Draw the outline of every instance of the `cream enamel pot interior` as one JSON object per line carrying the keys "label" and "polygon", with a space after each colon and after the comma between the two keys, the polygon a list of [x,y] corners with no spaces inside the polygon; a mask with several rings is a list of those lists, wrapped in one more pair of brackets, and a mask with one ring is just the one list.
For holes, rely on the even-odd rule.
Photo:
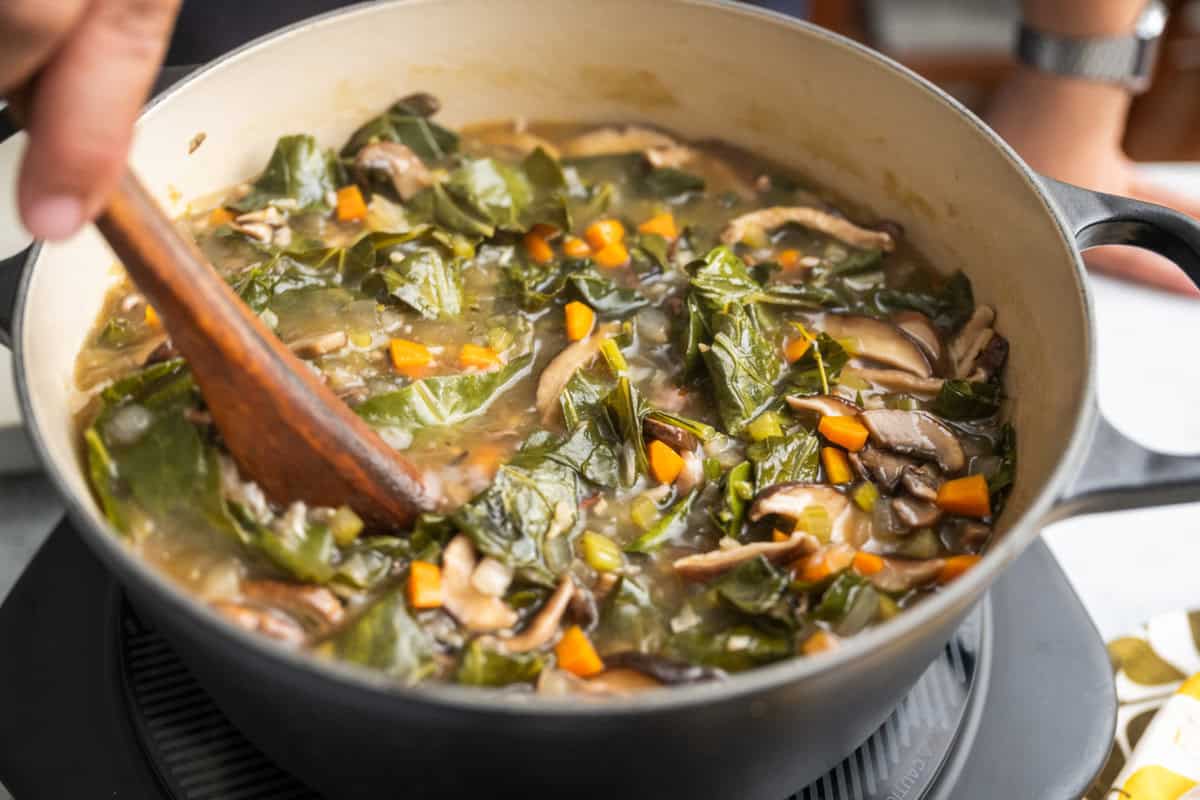
{"label": "cream enamel pot interior", "polygon": [[[71,417],[79,402],[72,381],[74,359],[119,270],[93,231],[61,245],[41,246],[0,272],[3,325],[12,325],[20,394],[35,448],[64,496],[77,529],[237,724],[273,757],[331,797],[454,795],[481,788],[496,796],[697,797],[782,798],[830,766],[876,728],[944,644],[960,620],[1052,515],[1200,498],[1200,466],[1190,460],[1147,454],[1105,426],[1103,439],[1123,454],[1095,459],[1080,473],[1096,427],[1090,306],[1078,246],[1129,242],[1158,250],[1200,276],[1200,228],[1174,212],[1041,180],[974,117],[937,89],[875,53],[821,30],[774,14],[702,0],[510,0],[502,5],[462,0],[426,0],[361,5],[282,30],[228,56],[175,86],[149,108],[140,125],[132,164],[169,210],[245,179],[260,169],[279,134],[310,130],[326,143],[339,143],[355,126],[402,94],[421,89],[442,98],[447,124],[505,117],[652,122],[694,137],[719,137],[789,164],[904,225],[910,237],[943,270],[963,268],[972,279],[978,301],[994,305],[1012,346],[1007,377],[1019,436],[1017,486],[999,524],[1003,534],[979,566],[936,597],[827,655],[782,663],[725,681],[606,703],[544,701],[452,687],[406,689],[357,670],[308,658],[231,627],[132,557],[106,525],[86,485]],[[204,131],[204,144],[189,155],[189,142]]]}

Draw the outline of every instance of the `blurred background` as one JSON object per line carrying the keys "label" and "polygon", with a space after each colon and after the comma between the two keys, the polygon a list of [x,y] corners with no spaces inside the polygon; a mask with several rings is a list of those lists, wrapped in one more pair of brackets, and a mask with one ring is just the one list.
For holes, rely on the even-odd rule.
{"label": "blurred background", "polygon": [[[1018,17],[1018,0],[742,0],[749,4],[805,18],[879,49],[942,86],[977,111],[1014,68],[1011,49]],[[1136,99],[1127,132],[1126,151],[1136,161],[1200,161],[1200,0],[1169,0],[1173,11],[1152,90]],[[176,65],[203,63],[246,41],[288,23],[350,2],[344,0],[290,0],[283,2],[252,0],[186,0],[167,62]]]}

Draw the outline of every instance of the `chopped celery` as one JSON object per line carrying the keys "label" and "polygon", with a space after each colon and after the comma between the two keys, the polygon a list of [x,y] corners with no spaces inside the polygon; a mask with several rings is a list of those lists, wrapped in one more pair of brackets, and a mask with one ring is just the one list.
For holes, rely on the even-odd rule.
{"label": "chopped celery", "polygon": [[755,441],[762,441],[769,438],[783,436],[783,430],[779,415],[772,411],[765,411],[747,425],[746,429],[751,438]]}
{"label": "chopped celery", "polygon": [[601,346],[601,352],[605,359],[611,371],[616,375],[624,374],[628,369],[628,365],[617,343],[612,339],[606,339]]}
{"label": "chopped celery", "polygon": [[494,326],[487,331],[486,337],[488,346],[498,352],[502,352],[508,349],[512,344],[514,340],[514,336],[512,332],[501,326]]}
{"label": "chopped celery", "polygon": [[841,385],[857,391],[865,390],[870,388],[870,383],[857,375],[843,372],[838,378],[837,382]]}
{"label": "chopped celery", "polygon": [[879,600],[879,605],[877,614],[877,618],[882,621],[886,621],[897,615],[900,611],[899,605],[890,597],[880,593]]}
{"label": "chopped celery", "polygon": [[337,544],[344,547],[352,544],[362,531],[364,526],[362,519],[349,507],[343,506],[337,509],[329,523],[332,534]]}
{"label": "chopped celery", "polygon": [[717,458],[705,458],[703,465],[703,469],[705,477],[708,481],[715,481],[721,478],[723,470],[720,462]]}
{"label": "chopped celery", "polygon": [[623,557],[619,546],[611,539],[606,536],[587,530],[581,537],[580,542],[584,559],[588,565],[599,572],[610,572],[620,568],[623,564]]}
{"label": "chopped celery", "polygon": [[637,527],[646,530],[652,527],[658,517],[658,507],[652,499],[643,494],[638,496],[632,501],[630,511],[631,519]]}
{"label": "chopped celery", "polygon": [[872,512],[876,503],[879,499],[879,492],[875,485],[871,482],[867,481],[855,487],[851,494],[852,498],[857,506],[862,510],[866,512]]}
{"label": "chopped celery", "polygon": [[367,331],[357,331],[350,334],[349,338],[351,343],[356,347],[365,349],[370,347],[374,341],[371,333]]}
{"label": "chopped celery", "polygon": [[804,508],[797,522],[797,529],[805,532],[824,543],[829,542],[832,534],[832,521],[826,508],[821,505],[814,504]]}
{"label": "chopped celery", "polygon": [[921,410],[922,406],[919,400],[909,395],[903,394],[889,394],[884,399],[885,406],[890,409],[897,410],[910,411]]}

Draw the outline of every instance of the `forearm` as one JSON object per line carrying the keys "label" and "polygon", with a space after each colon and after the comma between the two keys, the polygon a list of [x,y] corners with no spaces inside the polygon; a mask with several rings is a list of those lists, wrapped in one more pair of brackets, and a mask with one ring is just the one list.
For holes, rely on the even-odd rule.
{"label": "forearm", "polygon": [[[1016,144],[1024,157],[1036,168],[1048,171],[1062,158],[1064,148],[1074,148],[1078,157],[1120,147],[1131,102],[1130,94],[1121,87],[1088,80],[1052,75],[1021,66],[1014,76],[996,93],[987,116],[991,125],[1007,139]],[[1085,37],[1126,35],[1130,33],[1147,0],[1023,0],[1024,21],[1032,27],[1061,35]]]}

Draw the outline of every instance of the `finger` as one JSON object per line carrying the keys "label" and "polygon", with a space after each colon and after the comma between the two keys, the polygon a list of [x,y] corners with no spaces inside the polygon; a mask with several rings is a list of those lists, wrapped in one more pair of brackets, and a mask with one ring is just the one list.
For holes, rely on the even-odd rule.
{"label": "finger", "polygon": [[1088,251],[1085,255],[1085,261],[1089,269],[1116,277],[1141,283],[1176,293],[1200,297],[1200,290],[1179,267],[1169,260],[1148,251],[1127,247],[1100,247]]}
{"label": "finger", "polygon": [[1,0],[0,5],[0,94],[7,94],[28,82],[40,66],[47,61],[55,50],[77,24],[88,4],[87,0]]}
{"label": "finger", "polygon": [[21,170],[18,197],[23,219],[32,234],[40,238],[59,239],[69,236],[98,212],[122,173],[134,123],[161,63],[179,0],[92,0],[79,25],[38,76],[27,126],[31,141]]}

